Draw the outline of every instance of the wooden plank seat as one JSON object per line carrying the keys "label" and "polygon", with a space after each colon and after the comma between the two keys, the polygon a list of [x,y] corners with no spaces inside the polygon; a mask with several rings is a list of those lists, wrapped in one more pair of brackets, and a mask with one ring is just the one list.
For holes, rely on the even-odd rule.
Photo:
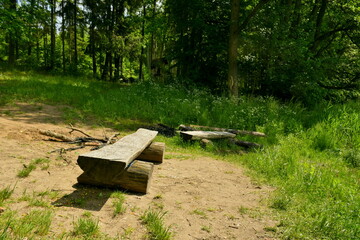
{"label": "wooden plank seat", "polygon": [[104,147],[100,149],[83,154],[79,156],[77,161],[79,166],[84,172],[77,179],[79,183],[100,186],[118,188],[122,188],[137,192],[146,193],[148,192],[154,166],[154,162],[162,163],[165,147],[165,143],[152,143],[158,132],[140,128],[134,133],[126,136],[115,143]]}

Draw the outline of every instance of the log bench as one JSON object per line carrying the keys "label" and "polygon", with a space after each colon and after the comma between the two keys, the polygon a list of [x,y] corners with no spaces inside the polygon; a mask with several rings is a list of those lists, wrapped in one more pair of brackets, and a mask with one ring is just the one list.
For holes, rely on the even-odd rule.
{"label": "log bench", "polygon": [[163,159],[165,147],[165,143],[152,142],[157,135],[157,131],[153,131],[140,128],[135,133],[125,136],[115,143],[104,147],[103,148],[80,155],[77,160],[79,166],[84,172],[77,179],[79,183],[114,188],[121,188],[136,192],[144,193],[148,192],[154,167],[154,163],[161,163]]}

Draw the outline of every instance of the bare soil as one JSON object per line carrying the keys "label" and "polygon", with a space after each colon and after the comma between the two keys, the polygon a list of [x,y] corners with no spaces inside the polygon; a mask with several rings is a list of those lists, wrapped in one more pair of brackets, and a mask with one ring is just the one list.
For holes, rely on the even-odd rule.
{"label": "bare soil", "polygon": [[[5,206],[5,211],[10,209],[24,214],[37,207],[30,206],[29,202],[20,200],[21,196],[28,194],[35,196],[39,193],[47,191],[53,193],[42,198],[50,203],[54,213],[49,239],[56,239],[62,232],[70,232],[73,228],[73,223],[87,211],[91,212],[94,217],[98,219],[101,231],[111,237],[117,237],[121,239],[144,239],[147,234],[146,228],[141,222],[140,217],[148,208],[161,210],[165,212],[165,224],[171,227],[175,239],[183,240],[190,239],[275,239],[270,229],[276,225],[275,221],[270,218],[269,210],[265,203],[273,189],[253,183],[249,177],[245,175],[243,169],[230,163],[206,157],[195,156],[173,152],[166,152],[166,158],[163,164],[155,166],[150,193],[143,195],[127,193],[125,202],[126,210],[124,214],[113,217],[113,199],[109,197],[113,190],[79,186],[76,179],[83,171],[76,164],[77,156],[84,152],[90,151],[90,147],[61,154],[57,152],[49,153],[56,149],[72,147],[72,145],[60,142],[48,141],[48,137],[39,134],[39,129],[50,130],[65,134],[69,133],[68,126],[63,122],[61,107],[38,104],[18,103],[0,107],[0,188],[16,185],[15,190],[10,202]],[[24,178],[17,177],[18,172],[26,166],[34,159],[45,158],[50,160],[49,167],[32,171],[28,177]],[[83,124],[75,126],[94,136],[101,137],[110,136],[116,131],[105,128],[95,128]]]}

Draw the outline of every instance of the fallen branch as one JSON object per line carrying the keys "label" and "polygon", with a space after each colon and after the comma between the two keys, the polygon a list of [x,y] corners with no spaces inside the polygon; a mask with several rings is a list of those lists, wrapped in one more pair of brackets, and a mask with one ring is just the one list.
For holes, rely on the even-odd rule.
{"label": "fallen branch", "polygon": [[70,134],[75,131],[79,132],[88,137],[89,138],[94,138],[92,136],[86,133],[79,129],[75,128],[70,124],[70,127],[67,127],[67,128],[72,130],[69,132]]}
{"label": "fallen branch", "polygon": [[68,128],[72,130],[68,133],[71,133],[75,131],[82,133],[86,137],[82,137],[72,138],[67,136],[53,131],[47,130],[39,130],[40,134],[50,137],[54,138],[56,139],[49,139],[53,141],[58,141],[65,142],[69,144],[77,144],[82,145],[78,147],[74,147],[65,149],[66,148],[57,149],[51,152],[58,152],[61,154],[66,152],[83,148],[87,146],[94,146],[96,147],[90,150],[93,150],[98,149],[110,144],[112,144],[114,140],[120,133],[113,134],[110,138],[100,139],[102,138],[95,138],[79,129],[75,128],[70,125],[72,127]]}
{"label": "fallen branch", "polygon": [[249,135],[261,137],[266,137],[266,134],[264,133],[253,131],[240,130],[232,129],[221,128],[204,126],[196,125],[191,125],[187,126],[182,124],[182,125],[178,126],[181,131],[188,131],[205,130],[220,131],[232,133],[234,134]]}
{"label": "fallen branch", "polygon": [[61,140],[65,142],[73,142],[77,140],[72,138],[71,138],[62,134],[57,133],[49,130],[39,130],[40,134],[50,137],[56,138]]}
{"label": "fallen branch", "polygon": [[113,134],[110,138],[109,137],[106,143],[107,144],[111,144],[113,139],[120,135],[120,133],[115,133],[117,134]]}

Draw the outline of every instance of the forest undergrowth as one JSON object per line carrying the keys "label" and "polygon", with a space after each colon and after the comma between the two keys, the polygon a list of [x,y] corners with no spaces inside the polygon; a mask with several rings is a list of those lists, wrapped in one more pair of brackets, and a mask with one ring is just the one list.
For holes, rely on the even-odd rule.
{"label": "forest undergrowth", "polygon": [[[88,79],[17,72],[2,72],[0,76],[0,105],[22,102],[44,103],[63,106],[64,115],[69,123],[84,122],[103,125],[122,130],[133,130],[139,126],[160,123],[175,127],[181,124],[195,124],[216,127],[251,130],[265,132],[268,137],[259,139],[252,137],[242,138],[251,141],[256,141],[265,147],[251,151],[246,154],[237,154],[226,151],[219,151],[227,144],[219,144],[208,150],[226,160],[238,163],[248,168],[253,177],[277,188],[269,203],[280,223],[275,230],[279,238],[288,239],[358,239],[360,232],[360,102],[353,101],[342,104],[333,104],[326,102],[315,104],[309,109],[296,102],[282,103],[273,98],[241,97],[236,100],[211,95],[209,91],[196,89],[186,89],[177,85],[161,85],[150,82],[137,83],[132,85],[102,82]],[[178,140],[162,138],[168,144],[185,150],[194,147],[183,144]],[[199,148],[198,152],[206,151]]]}

